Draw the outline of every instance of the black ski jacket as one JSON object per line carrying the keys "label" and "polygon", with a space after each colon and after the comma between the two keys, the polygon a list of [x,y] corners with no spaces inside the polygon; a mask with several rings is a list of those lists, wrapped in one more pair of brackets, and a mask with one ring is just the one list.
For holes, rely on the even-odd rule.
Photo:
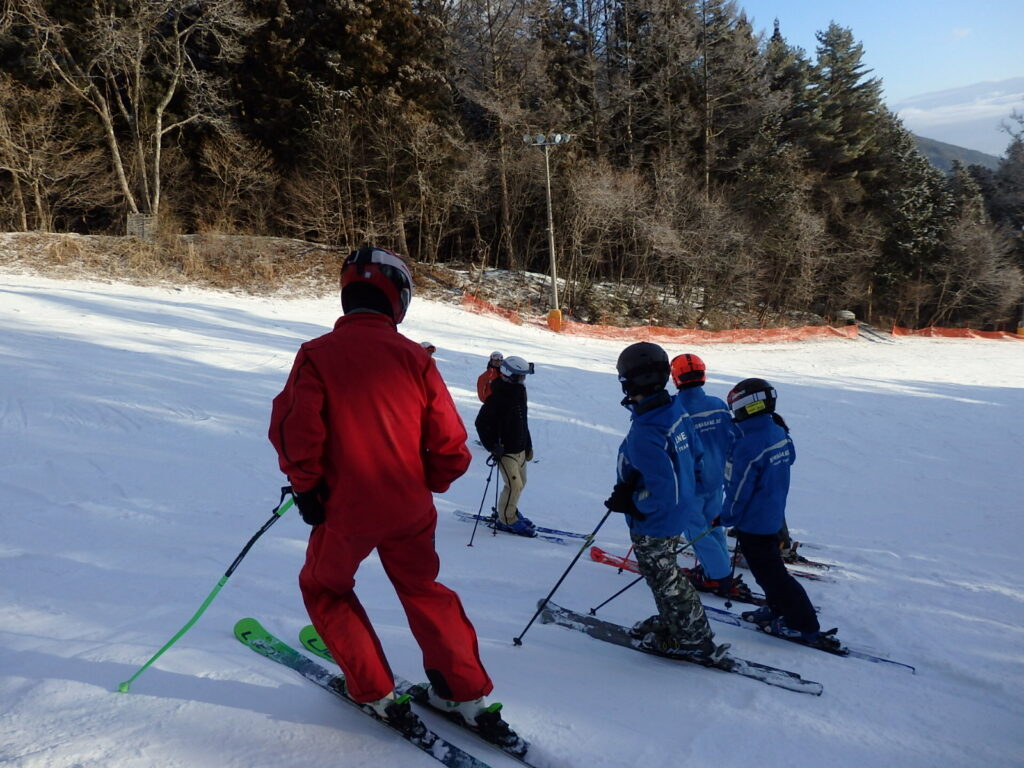
{"label": "black ski jacket", "polygon": [[475,421],[475,425],[482,445],[493,453],[498,445],[502,445],[504,454],[532,451],[532,441],[528,427],[526,387],[522,384],[512,382],[500,377],[491,384],[491,393],[481,408]]}

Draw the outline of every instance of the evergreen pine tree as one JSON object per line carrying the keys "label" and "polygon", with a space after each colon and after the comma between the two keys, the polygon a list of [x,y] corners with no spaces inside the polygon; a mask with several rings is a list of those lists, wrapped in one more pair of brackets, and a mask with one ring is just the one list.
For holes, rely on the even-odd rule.
{"label": "evergreen pine tree", "polygon": [[869,72],[862,63],[863,46],[855,41],[851,30],[832,23],[826,31],[817,33],[817,58],[812,81],[812,97],[820,111],[821,129],[808,137],[815,164],[831,178],[852,178],[875,171],[871,155],[876,148],[877,126],[885,111],[881,96],[881,82],[875,78],[866,78]]}
{"label": "evergreen pine tree", "polygon": [[618,154],[628,166],[644,165],[648,170],[655,164],[682,157],[691,158],[693,142],[701,135],[699,114],[693,109],[698,102],[696,31],[698,22],[693,2],[680,2],[676,0],[617,0],[614,9],[611,42],[610,106],[613,112],[611,132]]}

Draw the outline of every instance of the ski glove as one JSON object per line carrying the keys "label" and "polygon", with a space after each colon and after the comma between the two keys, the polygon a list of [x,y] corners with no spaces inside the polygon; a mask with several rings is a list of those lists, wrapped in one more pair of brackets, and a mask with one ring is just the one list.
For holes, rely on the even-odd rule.
{"label": "ski glove", "polygon": [[491,452],[494,456],[498,459],[505,455],[505,448],[502,442],[495,443]]}
{"label": "ski glove", "polygon": [[630,515],[638,520],[642,520],[646,519],[646,515],[637,508],[633,498],[633,494],[634,488],[632,484],[624,482],[618,482],[614,487],[611,495],[603,504],[611,511]]}
{"label": "ski glove", "polygon": [[323,504],[326,497],[326,488],[322,480],[317,486],[310,490],[295,493],[295,501],[304,522],[311,526],[317,526],[325,521],[325,510]]}

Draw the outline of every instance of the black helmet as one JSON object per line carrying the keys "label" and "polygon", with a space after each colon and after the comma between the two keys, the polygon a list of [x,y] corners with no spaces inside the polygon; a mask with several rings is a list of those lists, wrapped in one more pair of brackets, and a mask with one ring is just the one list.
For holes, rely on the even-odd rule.
{"label": "black helmet", "polygon": [[775,414],[777,393],[770,383],[763,379],[757,378],[749,378],[740,382],[728,393],[727,400],[735,421],[740,421],[761,413]]}
{"label": "black helmet", "polygon": [[670,376],[670,367],[668,355],[662,347],[649,342],[638,342],[627,347],[619,355],[616,366],[623,393],[629,398],[637,395],[646,396],[664,389]]}

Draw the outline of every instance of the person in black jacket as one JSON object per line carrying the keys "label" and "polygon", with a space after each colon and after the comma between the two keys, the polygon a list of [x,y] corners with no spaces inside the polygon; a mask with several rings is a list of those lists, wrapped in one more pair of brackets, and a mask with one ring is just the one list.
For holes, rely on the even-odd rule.
{"label": "person in black jacket", "polygon": [[495,459],[505,482],[495,512],[494,526],[499,530],[530,537],[537,536],[532,522],[518,513],[518,501],[526,482],[526,464],[533,459],[533,447],[528,425],[525,376],[534,372],[534,365],[517,356],[503,358],[500,368],[500,376],[492,382],[490,393],[480,410],[475,422],[480,441]]}

